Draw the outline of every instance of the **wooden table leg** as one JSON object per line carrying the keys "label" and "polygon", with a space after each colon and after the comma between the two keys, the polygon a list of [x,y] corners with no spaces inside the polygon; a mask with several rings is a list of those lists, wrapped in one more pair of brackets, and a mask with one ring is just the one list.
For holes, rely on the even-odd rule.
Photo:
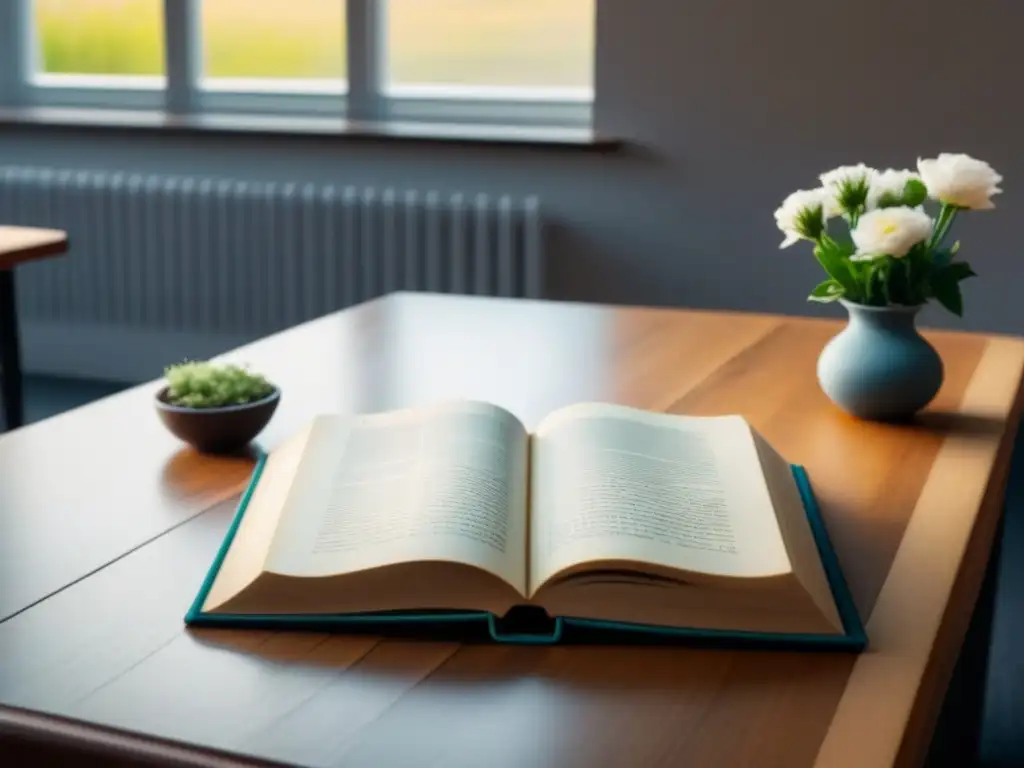
{"label": "wooden table leg", "polygon": [[24,418],[23,409],[22,376],[20,357],[14,274],[14,270],[0,270],[0,398],[3,404],[4,425],[8,431],[21,426]]}

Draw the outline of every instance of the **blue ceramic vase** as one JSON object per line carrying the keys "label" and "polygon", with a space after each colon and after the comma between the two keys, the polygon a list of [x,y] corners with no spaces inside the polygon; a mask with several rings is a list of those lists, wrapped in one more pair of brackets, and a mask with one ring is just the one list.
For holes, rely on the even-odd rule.
{"label": "blue ceramic vase", "polygon": [[825,346],[818,360],[817,373],[821,388],[835,404],[852,415],[861,419],[888,421],[908,418],[928,404],[936,395],[943,381],[944,371],[941,359],[937,352],[918,332],[914,322],[921,306],[908,307],[900,306],[876,307],[862,305],[840,300],[849,313],[849,324]]}

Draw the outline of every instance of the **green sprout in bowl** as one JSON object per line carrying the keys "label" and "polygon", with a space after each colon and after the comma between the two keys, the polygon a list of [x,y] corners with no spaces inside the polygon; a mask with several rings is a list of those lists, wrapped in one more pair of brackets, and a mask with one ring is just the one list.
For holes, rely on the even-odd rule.
{"label": "green sprout in bowl", "polygon": [[216,364],[208,362],[185,362],[165,368],[165,375],[168,385],[166,400],[171,405],[198,409],[247,404],[264,399],[275,391],[275,387],[260,374],[254,373],[241,366],[230,364]]}

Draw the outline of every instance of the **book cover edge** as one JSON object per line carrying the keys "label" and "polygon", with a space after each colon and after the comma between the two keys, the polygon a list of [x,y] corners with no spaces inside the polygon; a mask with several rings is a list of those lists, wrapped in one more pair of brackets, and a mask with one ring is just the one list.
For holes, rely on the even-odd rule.
{"label": "book cover edge", "polygon": [[866,647],[868,641],[865,629],[854,599],[842,569],[837,553],[829,535],[806,469],[800,465],[792,465],[792,470],[814,534],[823,566],[826,572],[835,602],[848,637],[862,648]]}
{"label": "book cover edge", "polygon": [[201,618],[201,612],[202,606],[206,599],[234,539],[266,463],[267,459],[267,453],[260,451],[246,487],[240,499],[231,522],[213,562],[207,572],[196,596],[185,616],[186,625],[196,624]]}
{"label": "book cover edge", "polygon": [[749,642],[755,645],[773,645],[781,647],[835,647],[862,651],[867,645],[866,633],[823,520],[805,468],[794,463],[791,467],[844,628],[843,635],[760,633],[726,630],[706,630],[691,628],[672,628],[570,617],[556,617],[558,630],[552,638],[523,636],[503,637],[494,632],[494,616],[488,613],[457,612],[426,615],[409,613],[318,616],[239,615],[203,614],[202,607],[236,534],[266,462],[267,454],[261,453],[223,541],[185,618],[186,625],[233,627],[274,625],[283,628],[290,626],[320,626],[353,624],[421,622],[486,622],[494,641],[518,643],[557,642],[562,639],[563,627],[608,629],[629,634],[658,635],[695,639]]}

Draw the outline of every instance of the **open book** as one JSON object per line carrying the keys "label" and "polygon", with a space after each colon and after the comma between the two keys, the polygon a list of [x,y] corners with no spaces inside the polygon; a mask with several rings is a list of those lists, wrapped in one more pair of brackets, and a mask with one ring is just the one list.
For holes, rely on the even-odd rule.
{"label": "open book", "polygon": [[469,610],[503,615],[517,605],[540,606],[553,616],[670,627],[773,633],[842,635],[845,629],[790,465],[739,416],[680,417],[606,404],[578,404],[551,413],[531,435],[509,411],[481,402],[454,402],[431,407],[360,416],[324,415],[270,454],[237,530],[199,608],[199,614],[328,615],[388,611]]}

